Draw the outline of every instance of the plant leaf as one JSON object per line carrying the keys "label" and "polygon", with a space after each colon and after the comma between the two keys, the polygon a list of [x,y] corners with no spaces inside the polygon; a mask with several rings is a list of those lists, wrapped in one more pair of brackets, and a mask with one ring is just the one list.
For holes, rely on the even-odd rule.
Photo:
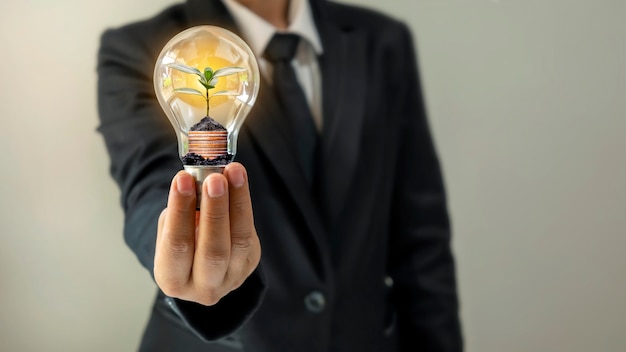
{"label": "plant leaf", "polygon": [[176,92],[185,94],[198,95],[203,97],[206,95],[201,92],[195,89],[191,88],[178,88],[173,91]]}
{"label": "plant leaf", "polygon": [[186,73],[200,75],[198,76],[203,77],[202,73],[197,68],[178,63],[174,62],[176,63],[171,63],[164,65],[166,66],[173,69]]}
{"label": "plant leaf", "polygon": [[218,79],[219,78],[215,77],[210,81],[209,80],[209,85],[212,85],[214,87],[216,84],[217,86]]}
{"label": "plant leaf", "polygon": [[210,67],[206,67],[204,70],[204,77],[206,80],[206,82],[210,82],[214,75],[213,69]]}
{"label": "plant leaf", "polygon": [[204,86],[207,89],[211,89],[215,87],[212,86],[208,83],[202,80],[199,80],[200,84]]}
{"label": "plant leaf", "polygon": [[231,67],[227,67],[219,69],[214,72],[213,77],[220,77],[230,75],[236,73],[245,72],[247,68],[233,66]]}

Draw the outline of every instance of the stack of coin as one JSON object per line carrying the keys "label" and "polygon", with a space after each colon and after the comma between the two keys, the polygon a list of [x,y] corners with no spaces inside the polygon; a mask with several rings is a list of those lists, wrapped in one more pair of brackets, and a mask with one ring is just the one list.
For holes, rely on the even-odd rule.
{"label": "stack of coin", "polygon": [[227,154],[227,141],[228,131],[189,131],[189,152],[200,155],[206,159],[212,160],[217,157],[222,155]]}

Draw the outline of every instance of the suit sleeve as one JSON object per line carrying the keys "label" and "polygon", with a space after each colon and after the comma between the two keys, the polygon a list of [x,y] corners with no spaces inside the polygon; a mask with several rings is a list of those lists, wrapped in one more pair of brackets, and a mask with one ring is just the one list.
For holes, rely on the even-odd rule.
{"label": "suit sleeve", "polygon": [[[155,58],[144,42],[127,29],[107,30],[102,36],[97,65],[98,81],[98,103],[100,122],[98,130],[103,136],[111,160],[110,173],[121,189],[121,202],[125,214],[124,237],[127,244],[133,251],[141,263],[152,276],[158,217],[166,205],[170,183],[173,177],[182,167],[178,154],[176,137],[172,127],[158,104],[154,93],[152,76]],[[202,340],[215,340],[226,336],[242,326],[259,306],[265,289],[265,284],[261,271],[259,267],[242,286],[225,297],[216,305],[209,307],[194,303],[166,297],[167,303]]]}
{"label": "suit sleeve", "polygon": [[397,45],[393,57],[400,61],[392,75],[392,82],[397,82],[394,115],[399,116],[398,143],[399,152],[396,165],[390,250],[390,272],[394,282],[393,298],[396,304],[401,351],[455,352],[462,351],[462,337],[459,319],[454,260],[451,249],[451,235],[442,174],[428,125],[411,36],[406,26],[402,25],[400,32],[395,35]]}

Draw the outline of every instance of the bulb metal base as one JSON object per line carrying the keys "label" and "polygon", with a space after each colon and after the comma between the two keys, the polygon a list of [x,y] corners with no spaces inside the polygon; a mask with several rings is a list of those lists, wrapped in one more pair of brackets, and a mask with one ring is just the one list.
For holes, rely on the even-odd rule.
{"label": "bulb metal base", "polygon": [[214,166],[205,166],[187,165],[183,165],[185,171],[190,174],[195,178],[196,184],[196,209],[200,209],[201,200],[202,196],[202,188],[204,180],[211,174],[216,173],[222,173],[226,165]]}

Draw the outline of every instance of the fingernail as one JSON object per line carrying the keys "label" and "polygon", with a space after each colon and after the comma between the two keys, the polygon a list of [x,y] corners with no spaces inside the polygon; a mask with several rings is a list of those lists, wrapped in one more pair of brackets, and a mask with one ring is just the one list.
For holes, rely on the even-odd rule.
{"label": "fingernail", "polygon": [[224,184],[221,178],[221,177],[218,176],[214,177],[210,177],[213,175],[210,175],[207,179],[207,192],[210,198],[216,198],[221,197],[224,193],[225,189],[224,188]]}
{"label": "fingernail", "polygon": [[235,188],[237,188],[241,187],[244,183],[244,177],[243,170],[239,167],[235,167],[232,169],[230,169],[228,173],[229,179],[230,184]]}
{"label": "fingernail", "polygon": [[194,188],[193,182],[194,182],[191,176],[189,175],[182,174],[177,177],[176,181],[177,187],[177,191],[182,195],[188,196],[194,193]]}

